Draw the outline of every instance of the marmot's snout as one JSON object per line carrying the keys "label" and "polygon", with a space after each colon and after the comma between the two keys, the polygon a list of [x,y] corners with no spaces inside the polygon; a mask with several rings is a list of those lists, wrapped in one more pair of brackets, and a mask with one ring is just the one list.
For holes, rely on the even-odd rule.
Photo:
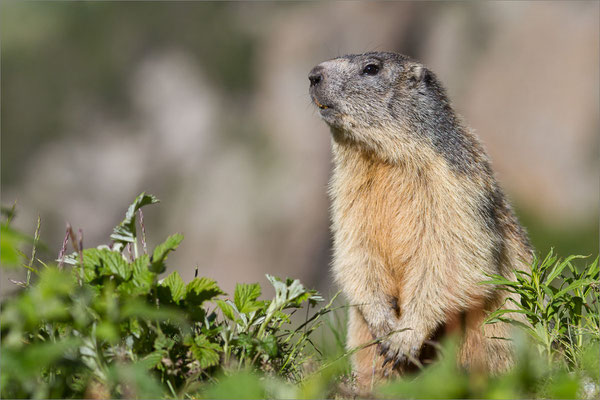
{"label": "marmot's snout", "polygon": [[311,99],[315,105],[319,108],[319,112],[324,121],[331,126],[339,126],[343,111],[339,101],[341,93],[340,86],[342,80],[338,66],[336,61],[332,60],[327,62],[322,63],[314,67],[309,73],[308,78],[310,82],[310,86],[309,90]]}
{"label": "marmot's snout", "polygon": [[326,69],[323,64],[319,64],[311,70],[308,77],[310,82],[310,92],[312,100],[316,104],[319,109],[324,110],[331,108],[330,102],[326,101],[327,88],[323,86],[327,86],[327,82],[324,82]]}
{"label": "marmot's snout", "polygon": [[319,66],[314,67],[309,74],[309,79],[311,88],[312,87],[317,85],[322,81],[323,77],[323,69],[324,69],[321,65],[317,65]]}

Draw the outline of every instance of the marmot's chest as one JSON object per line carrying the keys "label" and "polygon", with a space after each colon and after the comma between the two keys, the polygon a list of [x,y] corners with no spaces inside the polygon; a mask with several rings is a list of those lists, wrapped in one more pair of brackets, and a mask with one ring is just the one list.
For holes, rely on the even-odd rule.
{"label": "marmot's chest", "polygon": [[433,169],[402,169],[396,166],[384,165],[363,165],[353,164],[348,166],[338,165],[332,179],[330,191],[332,199],[332,221],[337,253],[366,253],[380,257],[385,263],[395,264],[407,262],[417,252],[425,250],[432,251],[437,247],[449,248],[464,245],[463,238],[481,230],[473,207],[476,192],[449,174],[439,174]]}
{"label": "marmot's chest", "polygon": [[435,201],[426,181],[422,181],[417,177],[409,177],[388,167],[383,166],[378,168],[370,168],[360,172],[354,171],[337,171],[332,178],[331,190],[332,200],[332,216],[335,232],[339,232],[348,238],[353,237],[358,240],[369,242],[384,242],[399,235],[406,236],[418,236],[422,224],[431,217],[430,213],[435,205]]}

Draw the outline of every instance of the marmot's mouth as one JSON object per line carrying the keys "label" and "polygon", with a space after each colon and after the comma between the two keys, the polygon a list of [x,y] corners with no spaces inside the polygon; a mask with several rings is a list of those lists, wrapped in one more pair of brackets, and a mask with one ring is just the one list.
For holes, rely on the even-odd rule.
{"label": "marmot's mouth", "polygon": [[313,97],[313,100],[318,107],[319,108],[322,110],[328,109],[332,107],[330,106],[319,103],[317,99]]}

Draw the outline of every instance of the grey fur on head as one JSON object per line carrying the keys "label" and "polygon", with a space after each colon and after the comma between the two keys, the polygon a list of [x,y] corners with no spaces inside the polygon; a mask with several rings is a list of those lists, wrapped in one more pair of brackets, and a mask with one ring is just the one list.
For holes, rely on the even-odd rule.
{"label": "grey fur on head", "polygon": [[482,161],[473,150],[479,148],[479,144],[462,134],[464,128],[449,104],[445,91],[434,74],[428,68],[404,55],[386,52],[371,52],[357,55],[348,55],[318,64],[309,74],[311,99],[319,107],[321,116],[331,128],[334,138],[338,141],[354,142],[390,161],[400,161],[388,150],[396,143],[419,140],[425,145],[430,145],[443,156],[455,171],[467,172]]}

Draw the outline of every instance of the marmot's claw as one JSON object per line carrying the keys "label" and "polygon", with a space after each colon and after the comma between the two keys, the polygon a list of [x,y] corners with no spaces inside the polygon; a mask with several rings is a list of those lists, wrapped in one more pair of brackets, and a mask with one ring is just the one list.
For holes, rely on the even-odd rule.
{"label": "marmot's claw", "polygon": [[390,362],[394,360],[394,357],[390,355],[387,355],[385,358],[384,362],[383,362],[382,366],[385,366]]}
{"label": "marmot's claw", "polygon": [[379,343],[379,351],[380,355],[385,356],[390,350],[390,346],[384,343]]}
{"label": "marmot's claw", "polygon": [[392,366],[393,369],[397,369],[399,366],[407,364],[407,360],[408,360],[407,356],[404,354],[398,356]]}

